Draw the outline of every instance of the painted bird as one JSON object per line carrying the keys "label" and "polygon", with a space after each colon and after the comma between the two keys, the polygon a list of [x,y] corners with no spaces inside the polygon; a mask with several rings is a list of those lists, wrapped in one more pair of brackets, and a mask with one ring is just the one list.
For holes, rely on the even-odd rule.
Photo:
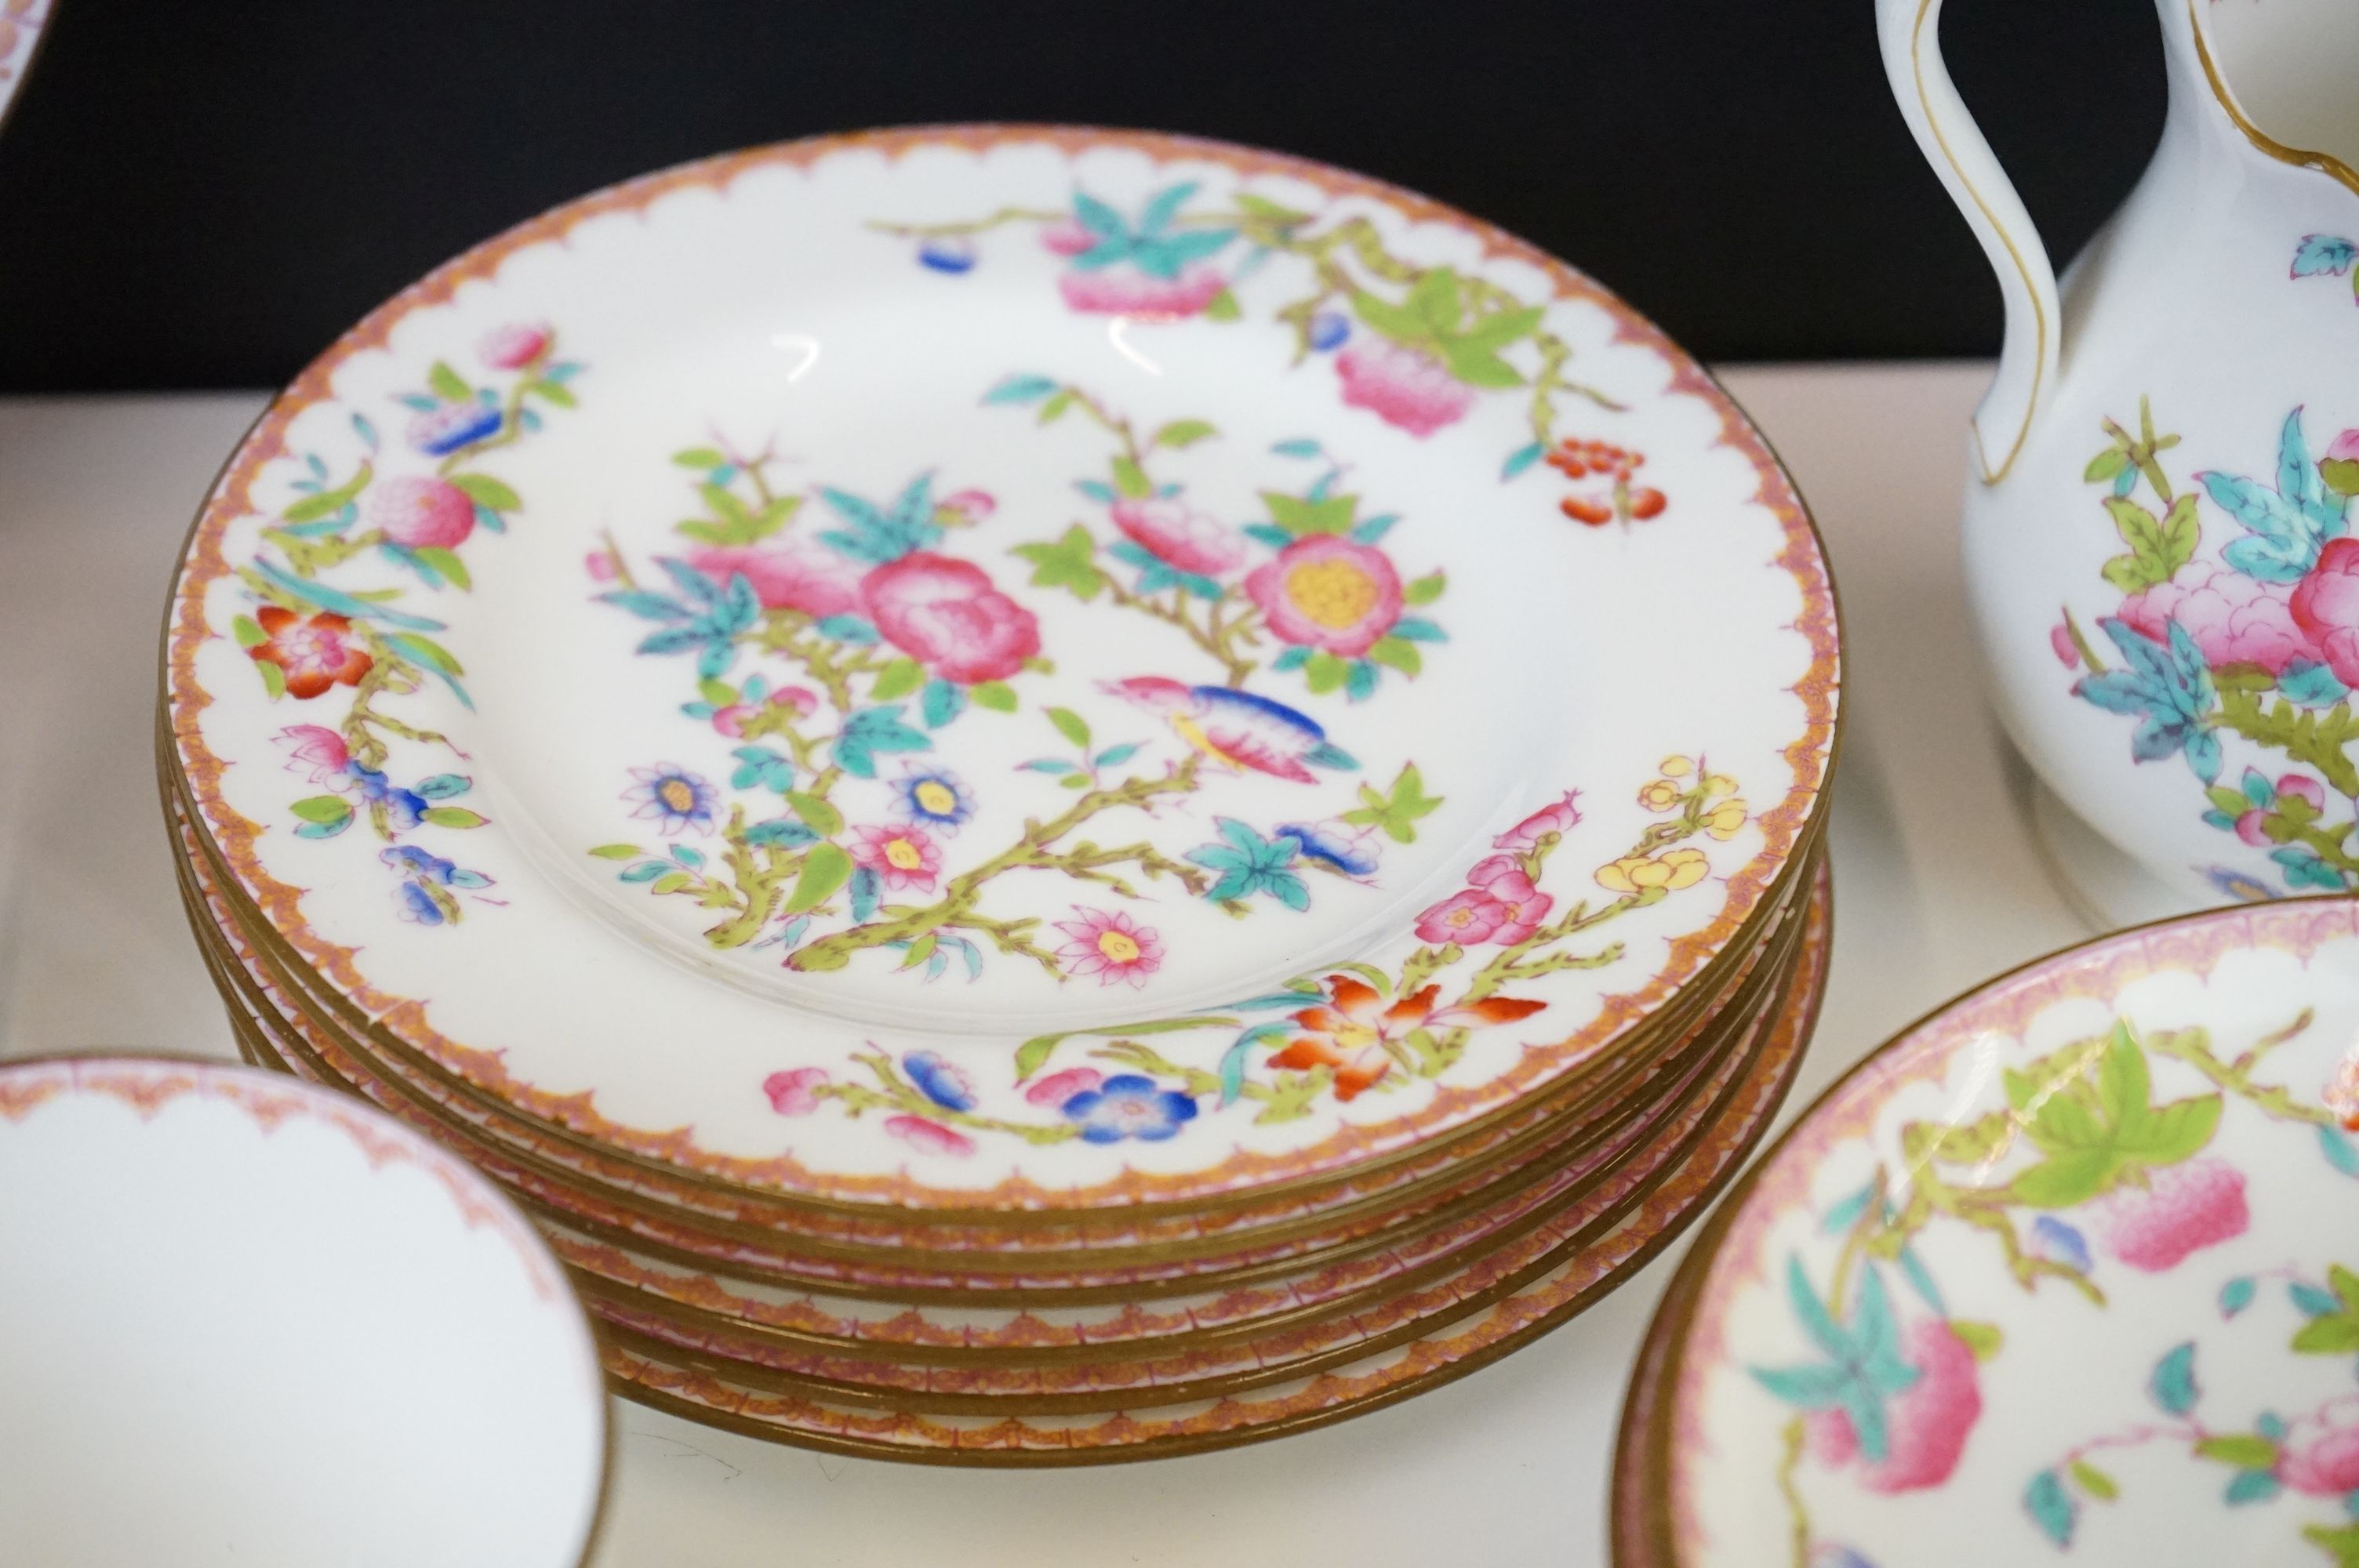
{"label": "painted bird", "polygon": [[1360,764],[1348,753],[1326,741],[1323,728],[1306,715],[1269,698],[1220,686],[1190,686],[1168,677],[1146,676],[1103,683],[1101,688],[1138,707],[1163,716],[1184,741],[1214,762],[1234,772],[1255,772],[1300,783],[1317,783],[1312,767],[1353,770]]}

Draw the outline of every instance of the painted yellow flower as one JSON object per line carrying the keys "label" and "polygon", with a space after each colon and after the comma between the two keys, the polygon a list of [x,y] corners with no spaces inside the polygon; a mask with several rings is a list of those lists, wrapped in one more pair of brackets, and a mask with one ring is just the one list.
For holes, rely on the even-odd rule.
{"label": "painted yellow flower", "polygon": [[1713,773],[1703,776],[1701,786],[1707,796],[1715,795],[1734,795],[1740,787],[1734,779],[1723,774]]}
{"label": "painted yellow flower", "polygon": [[1613,862],[1596,871],[1596,881],[1608,890],[1623,893],[1636,893],[1652,891],[1676,892],[1697,884],[1708,874],[1709,863],[1702,852],[1685,848],[1669,849],[1657,856],[1633,855]]}
{"label": "painted yellow flower", "polygon": [[1681,800],[1683,792],[1679,784],[1669,778],[1658,778],[1641,786],[1637,795],[1638,803],[1647,810],[1657,813],[1664,813],[1675,809]]}
{"label": "painted yellow flower", "polygon": [[1684,777],[1695,770],[1695,763],[1686,757],[1677,754],[1665,758],[1659,766],[1659,771],[1666,778],[1676,779]]}
{"label": "painted yellow flower", "polygon": [[1745,802],[1740,798],[1731,798],[1715,806],[1702,817],[1702,827],[1714,838],[1723,841],[1733,838],[1743,827],[1749,813]]}

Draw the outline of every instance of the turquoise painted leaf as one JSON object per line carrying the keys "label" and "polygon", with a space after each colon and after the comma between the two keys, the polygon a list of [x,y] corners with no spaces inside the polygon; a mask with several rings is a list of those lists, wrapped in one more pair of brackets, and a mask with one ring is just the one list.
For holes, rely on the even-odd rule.
{"label": "turquoise painted leaf", "polygon": [[1049,378],[1034,374],[1016,374],[1006,377],[984,395],[983,402],[986,405],[1019,404],[1036,402],[1057,390],[1058,383]]}
{"label": "turquoise painted leaf", "polygon": [[1141,211],[1136,231],[1143,238],[1162,234],[1200,187],[1196,181],[1187,181],[1167,189],[1150,200]]}
{"label": "turquoise painted leaf", "polygon": [[2359,1150],[2343,1130],[2332,1124],[2322,1124],[2318,1130],[2322,1152],[2329,1162],[2344,1174],[2359,1179]]}
{"label": "turquoise painted leaf", "polygon": [[2024,1504],[2036,1524],[2058,1548],[2069,1547],[2073,1535],[2077,1513],[2077,1505],[2054,1470],[2044,1470],[2036,1475],[2025,1492]]}
{"label": "turquoise painted leaf", "polygon": [[2149,1395],[2163,1411],[2171,1415],[2184,1415],[2194,1406],[2200,1392],[2193,1372],[2195,1346],[2190,1342],[2181,1344],[2164,1356],[2155,1366],[2147,1383]]}
{"label": "turquoise painted leaf", "polygon": [[853,917],[857,922],[864,922],[873,918],[881,898],[881,878],[872,868],[864,867],[854,871],[849,884],[849,893]]}
{"label": "turquoise painted leaf", "polygon": [[2313,1318],[2332,1315],[2341,1311],[2341,1303],[2333,1293],[2317,1286],[2299,1281],[2288,1283],[2288,1295],[2292,1303],[2307,1316]]}
{"label": "turquoise painted leaf", "polygon": [[2359,245],[2346,238],[2321,233],[2304,235],[2297,246],[2288,275],[2295,279],[2314,276],[2340,276],[2349,271],[2355,260],[2359,260]]}
{"label": "turquoise painted leaf", "polygon": [[2288,662],[2278,681],[2279,690],[2294,703],[2306,708],[2328,708],[2350,696],[2350,689],[2324,665],[2303,659],[2296,659]]}
{"label": "turquoise painted leaf", "polygon": [[2345,530],[2345,497],[2327,495],[2321,472],[2312,458],[2301,425],[2303,409],[2298,406],[2288,416],[2282,427],[2277,481],[2279,494],[2294,505],[2329,539],[2341,535]]}
{"label": "turquoise painted leaf", "polygon": [[1921,1299],[1937,1314],[1946,1318],[1949,1314],[1939,1288],[1920,1260],[1913,1247],[1904,1247],[1897,1259],[1904,1276]]}
{"label": "turquoise painted leaf", "polygon": [[2266,1469],[2245,1469],[2240,1471],[2230,1480],[2223,1493],[2225,1502],[2233,1506],[2266,1501],[2274,1498],[2281,1488],[2276,1475]]}
{"label": "turquoise painted leaf", "polygon": [[2256,1293],[2256,1283],[2250,1276],[2239,1276],[2229,1281],[2222,1287],[2217,1300],[2223,1318],[2232,1318],[2250,1305]]}
{"label": "turquoise painted leaf", "polygon": [[927,683],[920,695],[922,718],[928,728],[937,730],[955,719],[966,708],[967,697],[964,688],[951,681],[938,677]]}
{"label": "turquoise painted leaf", "polygon": [[1291,458],[1309,459],[1320,457],[1322,450],[1321,443],[1314,439],[1305,438],[1295,438],[1276,443],[1270,449],[1274,454]]}
{"label": "turquoise painted leaf", "polygon": [[1501,481],[1512,481],[1544,455],[1545,448],[1540,442],[1533,442],[1518,449],[1508,457],[1502,468]]}
{"label": "turquoise painted leaf", "polygon": [[281,589],[322,610],[357,620],[371,620],[412,631],[428,632],[445,630],[445,622],[398,611],[382,604],[358,599],[321,583],[296,577],[264,560],[255,560],[253,569]]}
{"label": "turquoise painted leaf", "polygon": [[1870,1183],[1830,1207],[1820,1219],[1820,1229],[1823,1234],[1837,1235],[1850,1230],[1864,1211],[1875,1189],[1875,1184]]}

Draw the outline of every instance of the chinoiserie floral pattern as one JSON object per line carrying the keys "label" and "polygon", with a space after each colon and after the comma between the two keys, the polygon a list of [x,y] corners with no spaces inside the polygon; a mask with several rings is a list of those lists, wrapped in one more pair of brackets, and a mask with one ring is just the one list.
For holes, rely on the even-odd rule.
{"label": "chinoiserie floral pattern", "polygon": [[[774,1072],[761,1087],[777,1113],[799,1119],[829,1108],[850,1117],[882,1115],[886,1130],[925,1155],[972,1155],[978,1138],[1016,1138],[1029,1142],[1158,1141],[1236,1115],[1264,1125],[1301,1119],[1321,1098],[1342,1102],[1446,1078],[1476,1032],[1524,1023],[1549,1005],[1516,989],[1551,972],[1606,966],[1621,957],[1621,944],[1593,935],[1706,879],[1706,858],[1690,840],[1733,838],[1748,817],[1735,781],[1687,756],[1672,756],[1638,792],[1638,803],[1658,818],[1625,851],[1590,865],[1587,879],[1550,877],[1551,862],[1576,839],[1582,819],[1576,792],[1565,792],[1495,838],[1493,853],[1469,869],[1466,887],[1427,909],[1417,920],[1418,946],[1392,970],[1357,963],[1291,979],[1285,989],[1216,1011],[1036,1036],[1015,1052],[1011,1081],[985,1100],[976,1073],[931,1050],[857,1052],[848,1075],[809,1066]],[[1059,955],[1076,976],[1114,986],[1153,968],[1160,955],[1155,933],[1116,910],[1076,906]],[[1235,879],[1251,861],[1240,844],[1221,874]]]}
{"label": "chinoiserie floral pattern", "polygon": [[[429,611],[434,598],[472,589],[466,547],[481,534],[504,533],[526,504],[483,460],[540,430],[544,417],[577,406],[570,384],[583,367],[558,356],[552,328],[516,322],[488,332],[475,347],[477,383],[445,360],[432,362],[420,387],[382,410],[353,409],[349,423],[363,457],[341,471],[317,453],[301,453],[296,499],[261,531],[259,546],[236,570],[249,604],[228,626],[270,698],[288,709],[290,721],[276,735],[289,768],[322,792],[293,802],[291,830],[301,838],[332,838],[364,822],[404,919],[429,926],[458,924],[468,902],[497,903],[489,877],[460,863],[465,850],[446,835],[484,826],[487,817],[458,801],[473,788],[460,752],[445,736],[404,718],[405,699],[437,683],[467,702],[462,662],[432,635],[445,627]],[[399,438],[381,436],[381,419],[394,421]]]}
{"label": "chinoiserie floral pattern", "polygon": [[[2060,1550],[2109,1530],[2113,1510],[2186,1505],[2183,1498],[2141,1498],[2107,1468],[2120,1452],[2159,1444],[2185,1455],[2190,1480],[2227,1507],[2276,1506],[2287,1541],[2307,1539],[2335,1563],[2353,1563],[2359,1531],[2344,1505],[2359,1488],[2359,1400],[2347,1375],[2359,1346],[2359,1279],[2342,1260],[2351,1233],[2321,1214],[2310,1219],[2321,1252],[2264,1271],[2224,1270],[2212,1260],[2254,1226],[2247,1168],[2235,1152],[2260,1137],[2338,1181],[2359,1178],[2359,1157],[2336,1105],[2294,1091],[2273,1076],[2271,1054],[2316,1027],[2307,1011],[2261,1039],[2228,1047],[2201,1027],[2140,1030],[2128,1022],[2001,1069],[2006,1105],[1968,1121],[1901,1123],[1896,1161],[1814,1217],[1824,1249],[1779,1260],[1774,1286],[1812,1354],[1801,1360],[1748,1366],[1754,1386],[1788,1411],[1772,1463],[1789,1514],[1786,1559],[1797,1565],[1872,1563],[1867,1547],[1815,1519],[1811,1502],[1846,1490],[1893,1497],[1951,1487],[1988,1412],[1987,1368],[2008,1353],[2010,1334],[2074,1332],[2065,1316],[2121,1311],[2164,1340],[2142,1385],[2110,1390],[2098,1409],[2057,1403],[2048,1426],[2074,1434],[2021,1480],[2017,1503],[2037,1530]],[[2174,1324],[2158,1302],[2203,1302],[2214,1319],[2279,1336],[2285,1356],[2319,1357],[2315,1399],[2300,1409],[2257,1411],[2207,1371],[2193,1321]],[[1961,1307],[1962,1283],[1928,1265],[1925,1240],[1937,1231],[1952,1237],[1944,1273],[1958,1273],[1958,1245],[1990,1249],[1973,1301],[1990,1313],[1994,1284],[2010,1281],[2023,1305],[1979,1318]]]}
{"label": "chinoiserie floral pattern", "polygon": [[1591,526],[1643,522],[1665,513],[1668,496],[1638,477],[1644,454],[1569,427],[1568,409],[1605,416],[1624,411],[1614,398],[1568,374],[1572,348],[1544,324],[1544,307],[1447,265],[1419,266],[1396,254],[1366,217],[1325,218],[1243,191],[1218,201],[1200,199],[1200,185],[1190,180],[1164,187],[1129,214],[1082,190],[1067,209],[1008,208],[974,221],[930,224],[880,222],[876,227],[911,241],[919,265],[955,276],[989,264],[985,246],[1003,230],[1030,231],[1038,244],[1064,261],[1056,286],[1070,310],[1147,321],[1243,319],[1244,308],[1232,287],[1266,265],[1283,265],[1299,278],[1298,291],[1275,315],[1295,338],[1296,362],[1326,361],[1339,402],[1421,440],[1462,419],[1483,395],[1515,395],[1527,405],[1529,439],[1504,456],[1500,477],[1510,481],[1544,460],[1566,483],[1557,504],[1566,517]]}
{"label": "chinoiserie floral pattern", "polygon": [[[1166,939],[1148,917],[1105,905],[1172,889],[1239,915],[1308,908],[1321,879],[1369,881],[1386,844],[1415,842],[1419,820],[1442,804],[1412,758],[1375,783],[1327,728],[1446,653],[1444,571],[1406,569],[1393,514],[1375,512],[1344,484],[1345,466],[1311,440],[1277,443],[1260,518],[1235,524],[1200,510],[1178,471],[1188,451],[1220,437],[1211,421],[1180,418],[1144,432],[1084,388],[1019,373],[982,391],[986,411],[1007,410],[1014,430],[1084,417],[1107,437],[1106,469],[1073,483],[1091,520],[1012,545],[994,495],[919,474],[891,497],[864,497],[824,482],[782,491],[771,455],[696,447],[671,455],[701,514],[676,524],[676,549],[635,562],[611,540],[586,560],[598,599],[644,623],[636,652],[680,664],[682,734],[714,730],[735,743],[724,777],[660,758],[632,770],[621,798],[655,836],[595,847],[623,881],[713,912],[705,937],[717,949],[774,950],[786,968],[824,973],[871,952],[921,978],[979,977],[995,957],[1027,961],[1059,980],[1140,989],[1160,968]],[[1033,605],[1048,595],[1069,597],[1105,616],[1141,616],[1183,634],[1195,661],[1183,668],[1112,674],[1098,688],[1137,715],[1136,730],[1107,743],[1080,712],[1030,695],[1055,663]],[[996,778],[956,760],[965,725],[1036,723],[1044,753]],[[993,884],[1016,874],[1060,876],[1073,883],[1071,921],[993,914]],[[1222,780],[1246,773],[1303,786],[1300,814],[1253,822],[1220,811]],[[1026,827],[1013,843],[961,835],[984,792],[1023,793]],[[1212,825],[1166,820],[1168,806],[1205,795]]]}

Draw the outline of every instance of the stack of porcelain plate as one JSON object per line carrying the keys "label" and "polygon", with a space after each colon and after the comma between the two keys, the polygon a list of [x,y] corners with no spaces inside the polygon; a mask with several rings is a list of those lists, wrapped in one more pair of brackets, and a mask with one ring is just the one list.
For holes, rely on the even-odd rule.
{"label": "stack of porcelain plate", "polygon": [[1825,563],[1793,488],[1738,410],[1662,334],[1581,274],[1472,219],[1356,176],[1215,144],[1103,132],[981,126],[837,138],[739,154],[589,197],[463,255],[365,319],[279,399],[232,462],[189,541],[166,629],[162,778],[193,920],[252,1056],[358,1092],[463,1153],[539,1220],[604,1328],[610,1376],[631,1397],[762,1436],[863,1453],[986,1464],[1098,1461],[1218,1446],[1338,1419],[1468,1370],[1582,1309],[1672,1237],[1749,1149],[1788,1085],[1823,983],[1828,913],[1819,830],[1836,730],[1839,637]]}

